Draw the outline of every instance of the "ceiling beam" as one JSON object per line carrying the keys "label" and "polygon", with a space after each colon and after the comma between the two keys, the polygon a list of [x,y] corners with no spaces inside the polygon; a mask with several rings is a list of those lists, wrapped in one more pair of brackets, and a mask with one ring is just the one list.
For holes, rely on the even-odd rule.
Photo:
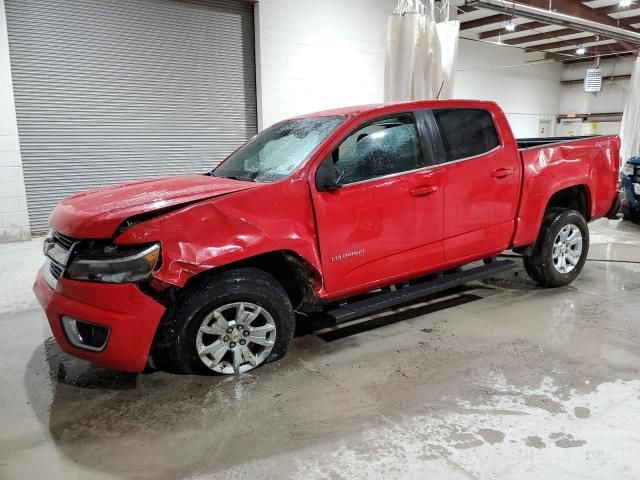
{"label": "ceiling beam", "polygon": [[[609,16],[605,13],[600,12],[575,0],[555,0],[552,4],[553,11],[580,18],[600,23],[611,26],[618,26],[617,20]],[[519,3],[547,10],[549,10],[549,0],[518,0]]]}
{"label": "ceiling beam", "polygon": [[[590,36],[581,37],[576,39],[566,40],[548,43],[540,44],[533,46],[528,47],[524,50],[528,52],[532,51],[549,50],[561,48],[575,48],[580,45],[597,41],[595,35],[588,35]],[[610,44],[613,45],[618,44],[616,43],[618,42]],[[601,46],[608,45],[605,44]]]}
{"label": "ceiling beam", "polygon": [[[516,32],[526,30],[532,30],[548,26],[549,24],[535,21],[522,24],[517,24]],[[500,35],[504,35],[512,32],[505,32],[504,26],[501,28],[479,33],[479,39],[486,39],[496,37]]]}
{"label": "ceiling beam", "polygon": [[552,58],[556,60],[562,59],[564,61],[575,59],[594,57],[596,56],[605,57],[612,55],[619,55],[628,53],[632,54],[628,50],[615,44],[611,44],[607,45],[603,45],[586,48],[585,53],[579,56],[573,49],[566,50],[559,52],[546,52],[543,50],[536,51],[535,53],[545,53],[545,58]]}
{"label": "ceiling beam", "polygon": [[[533,31],[540,28],[548,26],[549,24],[542,22],[535,21],[526,23],[517,24],[516,32],[520,31],[529,30]],[[506,31],[503,27],[479,33],[479,39],[488,39],[511,33]],[[620,20],[620,25],[628,27],[632,30],[638,30],[631,26],[640,22],[640,15],[629,17]],[[519,40],[527,37],[518,37],[507,41],[503,41],[503,43],[514,44],[526,43],[530,41],[538,41],[538,39],[533,39],[515,43],[509,43],[512,41]],[[553,32],[548,33],[552,35],[564,35],[556,33],[561,30],[557,30]],[[544,34],[540,33],[538,38],[542,40]],[[574,30],[571,32],[575,33],[580,30]],[[564,31],[572,30],[564,28]]]}
{"label": "ceiling beam", "polygon": [[540,53],[544,53],[544,58],[545,60],[549,60],[564,61],[569,57],[562,55],[550,52],[537,52]]}
{"label": "ceiling beam", "polygon": [[460,26],[460,30],[466,30],[485,26],[497,23],[504,21],[508,21],[513,16],[505,14],[500,14],[496,15],[491,15],[491,16],[469,21],[462,22]]}
{"label": "ceiling beam", "polygon": [[600,55],[604,56],[606,55],[623,53],[629,50],[616,44],[607,44],[603,45],[594,46],[586,48],[585,56],[591,56]]}
{"label": "ceiling beam", "polygon": [[557,40],[557,37],[579,33],[576,29],[566,28],[564,29],[556,30],[548,32],[544,32],[532,35],[523,36],[511,39],[505,40],[501,42],[509,45],[517,45],[525,43],[534,42],[545,40]]}
{"label": "ceiling beam", "polygon": [[633,54],[624,50],[620,51],[618,50],[606,53],[591,51],[587,50],[587,52],[583,55],[572,54],[562,55],[551,53],[545,53],[544,59],[549,60],[555,60],[566,64],[569,63],[588,62],[593,63],[595,58],[601,58],[599,59],[614,57],[625,57]]}
{"label": "ceiling beam", "polygon": [[608,15],[618,13],[624,12],[629,10],[633,10],[638,8],[637,4],[632,3],[631,5],[626,7],[622,7],[618,4],[616,4],[609,6],[595,8],[594,10]]}
{"label": "ceiling beam", "polygon": [[[588,58],[573,58],[575,59],[568,58],[562,61],[565,64],[590,63],[592,64],[595,59],[587,57]],[[633,55],[632,53],[621,52],[623,53],[613,53],[598,55],[599,58],[606,58],[614,56],[619,57],[625,57]]]}
{"label": "ceiling beam", "polygon": [[466,5],[462,5],[464,6],[455,7],[454,5],[454,9],[460,14],[468,13],[477,10],[477,8],[472,6]]}
{"label": "ceiling beam", "polygon": [[[635,24],[640,23],[640,15],[636,15],[628,17],[616,20],[619,21],[620,25],[630,27]],[[632,27],[633,30],[636,30],[636,28]]]}
{"label": "ceiling beam", "polygon": [[[588,36],[545,43],[529,46],[524,51],[534,51],[568,47],[576,47],[581,44],[597,41],[598,36]],[[509,40],[502,40],[502,43],[509,45],[516,45],[536,41],[557,39],[560,36],[576,33],[576,30],[566,29],[553,31],[548,34],[542,34],[527,36]],[[638,50],[640,46],[623,41],[617,41],[624,49],[632,51]],[[607,40],[607,38],[600,37],[601,40]],[[604,44],[605,46],[614,44]]]}
{"label": "ceiling beam", "polygon": [[634,44],[624,41],[619,40],[618,43],[623,47],[628,50],[634,51],[639,54],[640,51],[640,45]]}
{"label": "ceiling beam", "polygon": [[[548,0],[520,0],[512,4],[507,0],[467,0],[472,5],[499,12],[503,15],[514,15],[568,28],[572,28],[600,35],[604,38],[614,38],[640,45],[640,32],[636,29],[625,28],[621,26],[619,21],[609,16],[583,4],[576,0],[555,0],[551,5]],[[494,14],[494,20],[501,18]],[[548,9],[550,4],[554,9]]]}

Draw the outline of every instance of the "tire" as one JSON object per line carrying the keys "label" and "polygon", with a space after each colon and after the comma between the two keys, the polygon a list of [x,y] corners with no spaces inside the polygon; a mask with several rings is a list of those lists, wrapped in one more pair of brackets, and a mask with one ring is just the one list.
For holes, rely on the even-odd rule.
{"label": "tire", "polygon": [[[536,282],[546,288],[554,288],[568,285],[579,275],[587,258],[589,246],[589,230],[585,219],[579,212],[566,209],[552,208],[547,211],[544,217],[539,235],[531,255],[523,257],[524,265],[527,274]],[[577,240],[580,236],[580,246],[578,255]],[[568,240],[561,239],[566,234],[570,236]],[[557,249],[554,254],[554,245],[559,242]]]}
{"label": "tire", "polygon": [[636,223],[640,222],[640,210],[636,208],[630,207],[626,205],[622,207],[622,211],[624,220],[630,221]]}
{"label": "tire", "polygon": [[[177,303],[176,311],[167,328],[166,341],[170,361],[177,373],[234,374],[241,373],[281,358],[285,355],[294,333],[295,323],[293,308],[285,290],[273,276],[257,268],[243,268],[224,272],[194,284],[183,293]],[[197,350],[204,351],[208,347],[213,350],[201,358]],[[238,354],[243,363],[236,364]],[[244,328],[233,329],[244,323]],[[253,343],[254,339],[265,344]],[[253,321],[249,319],[256,314]]]}

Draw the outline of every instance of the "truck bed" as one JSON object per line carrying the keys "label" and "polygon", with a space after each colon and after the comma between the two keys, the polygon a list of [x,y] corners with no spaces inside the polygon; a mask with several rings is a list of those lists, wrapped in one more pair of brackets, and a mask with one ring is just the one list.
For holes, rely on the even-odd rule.
{"label": "truck bed", "polygon": [[517,144],[519,149],[524,149],[538,147],[551,144],[585,139],[597,137],[597,135],[590,135],[588,136],[555,137],[537,138],[522,138],[516,139]]}
{"label": "truck bed", "polygon": [[549,202],[553,203],[553,195],[557,192],[565,191],[567,195],[577,195],[586,205],[585,217],[589,220],[607,215],[613,206],[617,194],[619,161],[618,155],[620,140],[617,135],[595,136],[534,138],[516,140],[523,167],[523,192],[517,218],[516,232],[514,236],[513,245],[518,246],[531,244],[536,240],[545,210]]}

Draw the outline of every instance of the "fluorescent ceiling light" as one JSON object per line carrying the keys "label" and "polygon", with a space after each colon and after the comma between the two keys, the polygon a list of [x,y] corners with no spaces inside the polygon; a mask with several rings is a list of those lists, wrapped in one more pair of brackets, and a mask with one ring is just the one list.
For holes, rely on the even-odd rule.
{"label": "fluorescent ceiling light", "polygon": [[559,25],[578,30],[592,33],[613,39],[635,43],[640,43],[640,32],[636,32],[569,15],[536,7],[505,0],[471,0],[466,3],[466,5],[488,9],[539,21],[555,25]]}
{"label": "fluorescent ceiling light", "polygon": [[620,0],[619,5],[621,7],[625,8],[631,6],[632,1],[630,0]]}

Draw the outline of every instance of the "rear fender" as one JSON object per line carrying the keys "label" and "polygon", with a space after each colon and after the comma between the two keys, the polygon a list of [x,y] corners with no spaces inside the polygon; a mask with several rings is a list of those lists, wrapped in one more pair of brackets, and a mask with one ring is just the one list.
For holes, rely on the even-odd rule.
{"label": "rear fender", "polygon": [[512,247],[517,247],[531,244],[535,242],[539,233],[544,215],[549,205],[551,199],[556,193],[569,188],[579,186],[585,188],[587,195],[587,211],[593,216],[593,207],[591,189],[588,183],[590,177],[584,176],[570,179],[553,186],[553,189],[549,187],[549,179],[543,175],[536,177],[532,177],[523,192],[522,204],[516,222],[516,226],[512,243]]}

